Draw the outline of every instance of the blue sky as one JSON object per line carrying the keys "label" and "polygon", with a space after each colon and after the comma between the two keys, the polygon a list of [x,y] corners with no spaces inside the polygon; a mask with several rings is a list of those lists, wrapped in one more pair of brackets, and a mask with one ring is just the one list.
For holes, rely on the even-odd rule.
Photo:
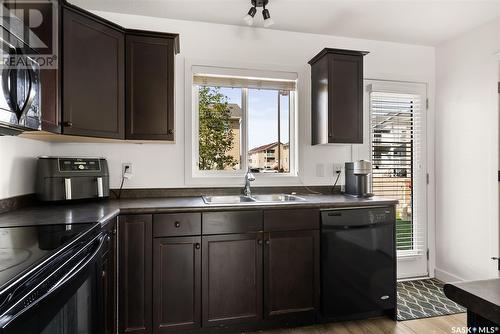
{"label": "blue sky", "polygon": [[[278,141],[278,92],[275,90],[267,90],[249,89],[248,100],[249,108],[248,125],[249,149],[274,142]],[[286,143],[289,141],[289,101],[288,96],[281,96],[281,142]],[[228,88],[222,87],[220,92],[227,96],[229,103],[235,103],[241,106],[241,88]]]}

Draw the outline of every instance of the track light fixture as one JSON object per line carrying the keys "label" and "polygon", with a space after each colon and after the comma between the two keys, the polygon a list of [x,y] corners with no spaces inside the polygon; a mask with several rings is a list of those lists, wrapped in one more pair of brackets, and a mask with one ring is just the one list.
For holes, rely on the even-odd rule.
{"label": "track light fixture", "polygon": [[243,18],[247,25],[251,26],[253,23],[253,19],[257,11],[256,7],[251,7],[247,15]]}
{"label": "track light fixture", "polygon": [[248,12],[248,13],[243,19],[250,27],[253,23],[254,19],[254,17],[257,11],[257,7],[261,7],[263,8],[262,13],[264,20],[264,27],[269,27],[274,24],[274,22],[270,15],[270,13],[266,6],[269,2],[269,0],[251,0],[251,4],[252,6]]}

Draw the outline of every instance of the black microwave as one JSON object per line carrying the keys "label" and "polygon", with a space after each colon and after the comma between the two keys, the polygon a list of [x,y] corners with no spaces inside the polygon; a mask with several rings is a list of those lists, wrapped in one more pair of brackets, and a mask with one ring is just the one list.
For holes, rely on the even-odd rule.
{"label": "black microwave", "polygon": [[0,25],[0,135],[16,135],[24,131],[41,130],[41,111],[40,100],[41,96],[40,73],[40,68],[35,58],[37,53],[21,40],[5,28]]}

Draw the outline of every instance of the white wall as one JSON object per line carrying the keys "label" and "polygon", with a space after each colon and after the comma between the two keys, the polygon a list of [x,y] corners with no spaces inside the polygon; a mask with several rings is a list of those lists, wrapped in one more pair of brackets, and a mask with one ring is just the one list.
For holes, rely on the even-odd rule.
{"label": "white wall", "polygon": [[34,187],[36,159],[37,156],[46,155],[50,154],[50,144],[45,142],[38,141],[15,137],[6,136],[0,138],[0,199],[27,194],[34,193]]}
{"label": "white wall", "polygon": [[499,274],[495,264],[490,257],[498,254],[498,179],[498,104],[497,83],[499,79],[499,65],[500,57],[494,53],[500,52],[500,20],[496,20],[441,45],[436,50],[436,168],[436,276],[446,280],[490,278]]}
{"label": "white wall", "polygon": [[[124,161],[133,163],[134,178],[126,182],[125,187],[133,188],[154,187],[180,187],[185,185],[184,176],[184,114],[189,111],[185,109],[184,82],[184,67],[185,59],[191,59],[248,64],[258,64],[266,66],[275,64],[298,69],[300,78],[298,95],[299,103],[299,175],[303,182],[309,185],[318,184],[331,184],[333,176],[333,163],[341,163],[351,159],[351,146],[334,146],[312,147],[310,143],[310,68],[307,62],[324,47],[344,48],[371,51],[365,58],[365,77],[370,78],[404,80],[425,82],[429,83],[429,93],[432,102],[434,87],[434,48],[429,47],[310,34],[174,20],[103,12],[98,14],[129,28],[153,30],[180,33],[181,53],[176,56],[176,81],[175,85],[176,107],[175,119],[176,125],[176,144],[52,144],[52,154],[57,155],[77,154],[99,155],[107,158],[110,166],[112,187],[119,187],[121,165]],[[324,164],[325,177],[316,177],[316,164]],[[238,179],[238,185],[243,181]]]}

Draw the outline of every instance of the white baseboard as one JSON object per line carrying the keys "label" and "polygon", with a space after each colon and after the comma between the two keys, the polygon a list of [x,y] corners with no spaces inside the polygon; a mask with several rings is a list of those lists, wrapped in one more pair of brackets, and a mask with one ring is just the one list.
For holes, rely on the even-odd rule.
{"label": "white baseboard", "polygon": [[435,275],[435,278],[441,281],[446,283],[455,282],[464,281],[464,279],[451,273],[441,269],[437,268],[436,267],[434,271]]}

